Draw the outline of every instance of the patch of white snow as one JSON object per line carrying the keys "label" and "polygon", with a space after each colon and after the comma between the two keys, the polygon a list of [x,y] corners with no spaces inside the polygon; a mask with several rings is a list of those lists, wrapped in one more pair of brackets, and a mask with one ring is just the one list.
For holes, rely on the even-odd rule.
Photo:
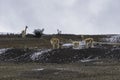
{"label": "patch of white snow", "polygon": [[73,47],[73,44],[71,43],[66,43],[62,45],[62,47],[67,48]]}
{"label": "patch of white snow", "polygon": [[33,69],[33,71],[41,71],[45,69],[43,68],[39,68],[37,69]]}
{"label": "patch of white snow", "polygon": [[117,42],[115,43],[120,42],[120,35],[113,35],[115,36],[111,36],[110,38],[106,38],[103,40],[106,40],[108,42]]}
{"label": "patch of white snow", "polygon": [[42,50],[31,55],[31,59],[33,60],[38,59],[39,55],[40,55],[44,53],[51,51],[51,49],[44,49],[46,50]]}
{"label": "patch of white snow", "polygon": [[1,54],[8,50],[10,48],[1,48],[0,50],[0,54]]}

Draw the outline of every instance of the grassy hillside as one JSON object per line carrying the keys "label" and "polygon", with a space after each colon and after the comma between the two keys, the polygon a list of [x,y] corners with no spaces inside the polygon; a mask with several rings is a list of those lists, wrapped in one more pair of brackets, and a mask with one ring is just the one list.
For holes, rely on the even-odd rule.
{"label": "grassy hillside", "polygon": [[[50,40],[52,37],[56,37],[60,39],[61,42],[65,43],[69,41],[70,39],[74,40],[78,40],[78,41],[82,40],[81,35],[67,34],[62,34],[58,35],[54,34],[51,35],[47,34],[48,35],[44,34],[41,38],[37,38],[32,34],[27,34],[27,37],[25,39],[21,38],[21,35],[17,34],[8,34],[4,35],[0,35],[0,48],[3,48],[16,47],[14,48],[18,47],[16,48],[31,47],[45,48],[49,48],[51,47]],[[91,37],[92,39],[93,37],[94,41],[101,41],[103,37],[104,38],[109,37],[113,35],[84,35],[84,39],[87,38]]]}

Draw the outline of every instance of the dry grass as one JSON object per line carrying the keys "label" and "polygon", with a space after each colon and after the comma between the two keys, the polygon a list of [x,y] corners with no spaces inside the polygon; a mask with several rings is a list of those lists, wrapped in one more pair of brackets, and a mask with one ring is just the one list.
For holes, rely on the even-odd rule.
{"label": "dry grass", "polygon": [[[36,38],[32,35],[28,35],[27,38],[23,39],[24,38],[20,38],[22,37],[18,34],[14,35],[0,35],[0,48],[5,48],[16,47],[14,48],[18,47],[16,48],[31,47],[46,48],[51,48],[52,47],[50,43],[50,39],[54,36],[55,38],[55,36],[61,40],[59,41],[65,42],[65,43],[69,41],[69,39],[76,40],[81,40],[81,35],[66,34],[56,35],[52,34],[54,35],[44,35],[44,36],[40,38]],[[103,38],[107,37],[109,35],[84,35],[84,38],[86,38],[90,37],[94,39],[95,41],[99,41]]]}
{"label": "dry grass", "polygon": [[[120,78],[120,63],[109,63],[105,62],[106,63],[79,63],[63,64],[48,64],[32,63],[22,63],[18,64],[10,63],[1,63],[0,66],[0,80],[119,80]],[[42,69],[40,68],[44,68],[44,70],[35,70],[38,69]]]}
{"label": "dry grass", "polygon": [[50,48],[51,46],[50,42],[48,41],[50,40],[36,38],[28,38],[24,39],[20,38],[8,38],[4,39],[0,39],[0,48],[12,48],[10,47],[17,48],[21,48],[28,47],[28,48],[32,47],[33,49],[33,47],[44,48]]}

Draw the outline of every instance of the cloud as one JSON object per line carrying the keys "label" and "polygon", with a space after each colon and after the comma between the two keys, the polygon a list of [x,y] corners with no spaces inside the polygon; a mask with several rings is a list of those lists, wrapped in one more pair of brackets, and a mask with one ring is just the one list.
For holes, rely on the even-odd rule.
{"label": "cloud", "polygon": [[62,31],[63,33],[82,34],[88,34],[115,33],[119,33],[119,28],[120,22],[119,24],[120,19],[119,14],[120,12],[119,7],[120,7],[119,3],[120,1],[118,0],[94,0],[18,0],[0,0],[0,28],[2,28],[0,31],[1,32],[5,32],[9,31],[14,32],[21,32],[22,28],[23,30],[26,25],[30,26],[29,27],[28,32],[32,33],[34,29],[41,28],[45,28],[45,33],[57,33],[57,29],[63,30]]}

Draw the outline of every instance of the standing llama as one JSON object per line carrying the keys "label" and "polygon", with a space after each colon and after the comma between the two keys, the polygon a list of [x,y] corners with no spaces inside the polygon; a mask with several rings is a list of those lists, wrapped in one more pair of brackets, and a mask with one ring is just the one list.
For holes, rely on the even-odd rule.
{"label": "standing llama", "polygon": [[27,27],[26,25],[25,30],[23,30],[21,34],[22,34],[22,38],[25,38],[26,37],[26,33],[28,26]]}
{"label": "standing llama", "polygon": [[59,49],[60,47],[59,43],[60,45],[60,42],[58,38],[51,38],[50,42],[54,50],[55,49]]}
{"label": "standing llama", "polygon": [[93,44],[93,40],[94,42],[93,38],[89,38],[85,39],[86,44],[86,48],[90,48],[94,47]]}

